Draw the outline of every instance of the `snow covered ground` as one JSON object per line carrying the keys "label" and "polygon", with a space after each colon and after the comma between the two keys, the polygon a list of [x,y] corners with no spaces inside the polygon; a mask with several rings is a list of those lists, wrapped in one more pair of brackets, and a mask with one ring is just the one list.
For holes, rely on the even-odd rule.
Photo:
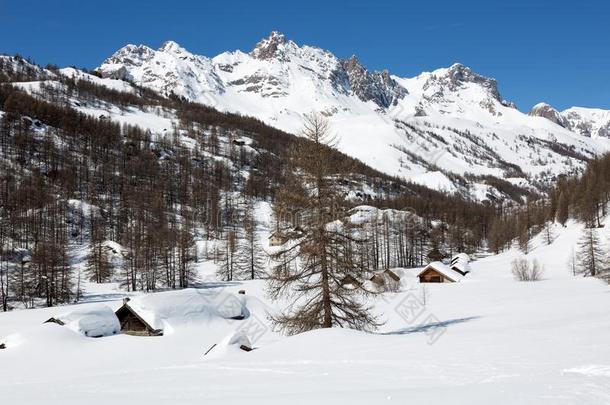
{"label": "snow covered ground", "polygon": [[[6,404],[105,404],[109,403],[252,404],[372,404],[387,403],[408,404],[610,404],[610,287],[598,280],[573,276],[566,266],[567,259],[580,234],[580,226],[572,223],[565,229],[556,228],[557,238],[549,247],[537,237],[528,258],[537,258],[546,268],[543,281],[529,283],[514,281],[509,263],[521,254],[515,250],[473,261],[471,273],[458,284],[427,284],[425,290],[416,282],[417,269],[397,269],[404,285],[400,293],[389,293],[378,299],[375,308],[386,322],[375,334],[339,329],[315,331],[287,338],[271,331],[266,315],[280,306],[267,300],[262,281],[201,284],[204,295],[220,291],[219,298],[246,289],[245,302],[249,315],[245,320],[225,319],[212,310],[205,316],[178,316],[173,312],[164,319],[164,326],[172,331],[161,337],[110,336],[94,339],[55,324],[42,324],[47,318],[77,310],[81,313],[104,304],[114,309],[120,307],[122,294],[112,285],[88,289],[87,303],[68,307],[19,311],[0,314],[0,339],[8,348],[0,351],[0,399]],[[177,303],[183,307],[200,294],[193,290],[157,293],[146,300],[148,310],[161,310]],[[257,349],[247,353],[231,345],[235,330],[247,335]],[[610,229],[603,229],[603,236],[610,237]],[[220,308],[222,300],[209,304]]]}

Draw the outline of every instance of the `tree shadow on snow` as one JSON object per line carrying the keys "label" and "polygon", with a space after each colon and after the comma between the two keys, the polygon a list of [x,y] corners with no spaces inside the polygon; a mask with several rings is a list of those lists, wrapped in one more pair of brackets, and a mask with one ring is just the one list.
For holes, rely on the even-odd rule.
{"label": "tree shadow on snow", "polygon": [[237,281],[226,282],[228,281],[212,281],[214,282],[206,281],[203,282],[196,282],[191,285],[190,288],[199,289],[213,289],[218,288],[233,287],[238,286],[244,283]]}
{"label": "tree shadow on snow", "polygon": [[428,332],[434,329],[441,328],[445,328],[456,324],[468,322],[480,318],[480,316],[471,316],[473,317],[460,318],[443,321],[428,323],[424,324],[420,324],[403,328],[393,331],[389,332],[381,333],[381,335],[404,335],[414,333]]}
{"label": "tree shadow on snow", "polygon": [[119,300],[128,296],[126,293],[116,292],[118,293],[92,293],[90,294],[85,292],[78,303],[100,303]]}

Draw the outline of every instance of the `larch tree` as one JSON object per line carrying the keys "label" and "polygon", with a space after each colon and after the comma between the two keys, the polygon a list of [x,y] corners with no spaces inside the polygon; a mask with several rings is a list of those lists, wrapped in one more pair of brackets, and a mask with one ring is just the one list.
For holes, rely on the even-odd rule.
{"label": "larch tree", "polygon": [[569,203],[570,205],[569,197],[566,191],[561,191],[559,194],[556,216],[557,221],[564,227],[569,217]]}
{"label": "larch tree", "polygon": [[244,232],[244,239],[240,247],[240,257],[241,267],[245,277],[253,280],[264,276],[265,262],[266,256],[259,242],[257,231],[257,221],[255,217],[254,204],[248,203],[244,212],[243,224]]}
{"label": "larch tree", "polygon": [[225,233],[225,237],[222,243],[222,248],[220,264],[217,273],[220,278],[225,281],[233,281],[234,277],[238,270],[239,263],[238,262],[238,238],[236,230],[229,230]]}
{"label": "larch tree", "polygon": [[295,186],[278,193],[279,204],[286,207],[293,207],[298,213],[299,232],[272,255],[278,264],[271,271],[268,277],[268,288],[272,299],[287,299],[290,303],[282,314],[272,318],[278,328],[290,334],[294,334],[319,328],[346,327],[362,330],[374,328],[379,324],[362,298],[363,288],[348,288],[342,281],[347,277],[361,278],[366,271],[355,257],[356,246],[363,241],[344,218],[341,206],[343,200],[333,184],[333,163],[329,153],[335,141],[327,120],[318,113],[306,114],[302,135],[311,142],[301,144],[299,148],[292,151],[291,158],[294,170],[290,172],[302,171],[302,182],[289,182]]}
{"label": "larch tree", "polygon": [[578,244],[578,251],[579,267],[580,273],[586,276],[595,276],[605,269],[605,255],[595,228],[589,228],[585,228]]}
{"label": "larch tree", "polygon": [[112,275],[112,265],[105,250],[103,245],[104,239],[102,222],[94,209],[91,209],[90,218],[90,249],[87,258],[87,264],[86,268],[90,279],[97,283],[108,282]]}

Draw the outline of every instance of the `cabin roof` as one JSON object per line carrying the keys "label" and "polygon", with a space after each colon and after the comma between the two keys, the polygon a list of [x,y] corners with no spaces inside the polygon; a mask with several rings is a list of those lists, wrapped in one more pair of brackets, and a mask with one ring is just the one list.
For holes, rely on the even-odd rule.
{"label": "cabin roof", "polygon": [[370,278],[369,280],[374,282],[378,281],[380,282],[384,282],[388,279],[390,279],[397,282],[400,281],[400,277],[394,272],[388,269],[385,270],[380,272],[378,272],[374,273]]}
{"label": "cabin roof", "polygon": [[455,262],[459,261],[468,263],[469,261],[470,263],[470,258],[468,254],[464,253],[458,253],[452,257],[451,263],[453,264]]}
{"label": "cabin roof", "polygon": [[451,263],[451,268],[465,274],[471,271],[470,264],[469,266],[470,258],[467,254],[463,253],[459,253],[452,258]]}
{"label": "cabin roof", "polygon": [[429,264],[417,274],[419,276],[426,272],[426,271],[433,270],[439,273],[452,281],[457,282],[461,280],[463,276],[457,272],[453,270],[441,262],[433,262]]}
{"label": "cabin roof", "polygon": [[386,275],[395,281],[400,281],[400,277],[394,272],[391,270],[387,269],[381,273]]}
{"label": "cabin roof", "polygon": [[465,274],[466,273],[470,272],[471,270],[469,263],[461,262],[455,262],[457,263],[451,265],[451,269],[458,271]]}

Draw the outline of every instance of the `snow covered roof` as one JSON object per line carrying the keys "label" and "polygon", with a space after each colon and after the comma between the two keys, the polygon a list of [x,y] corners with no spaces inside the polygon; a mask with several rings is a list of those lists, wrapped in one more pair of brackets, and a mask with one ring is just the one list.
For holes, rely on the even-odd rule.
{"label": "snow covered roof", "polygon": [[99,306],[90,307],[55,316],[44,322],[53,322],[64,326],[78,333],[88,337],[98,337],[114,335],[120,332],[120,325],[118,319],[112,309],[104,305]]}
{"label": "snow covered roof", "polygon": [[470,258],[468,254],[464,253],[459,253],[455,255],[452,258],[451,262],[458,261],[470,262]]}
{"label": "snow covered roof", "polygon": [[464,253],[459,253],[452,258],[451,263],[451,269],[458,271],[464,275],[472,270],[469,265],[470,259],[468,255]]}
{"label": "snow covered roof", "polygon": [[241,319],[248,316],[248,312],[242,295],[235,294],[217,289],[188,289],[177,291],[171,291],[139,296],[131,299],[128,305],[148,324],[153,328],[165,330],[167,326],[176,326],[186,323],[208,320],[212,318],[233,319]]}
{"label": "snow covered roof", "polygon": [[458,282],[463,278],[463,276],[449,267],[442,263],[443,262],[433,262],[427,265],[423,270],[418,273],[418,276],[431,269],[432,269],[443,275],[445,277],[453,281]]}
{"label": "snow covered roof", "polygon": [[395,281],[400,281],[400,277],[394,272],[391,270],[387,269],[385,270],[380,272],[376,272],[370,279],[371,281],[375,276],[379,276],[385,278],[383,279],[388,278]]}

